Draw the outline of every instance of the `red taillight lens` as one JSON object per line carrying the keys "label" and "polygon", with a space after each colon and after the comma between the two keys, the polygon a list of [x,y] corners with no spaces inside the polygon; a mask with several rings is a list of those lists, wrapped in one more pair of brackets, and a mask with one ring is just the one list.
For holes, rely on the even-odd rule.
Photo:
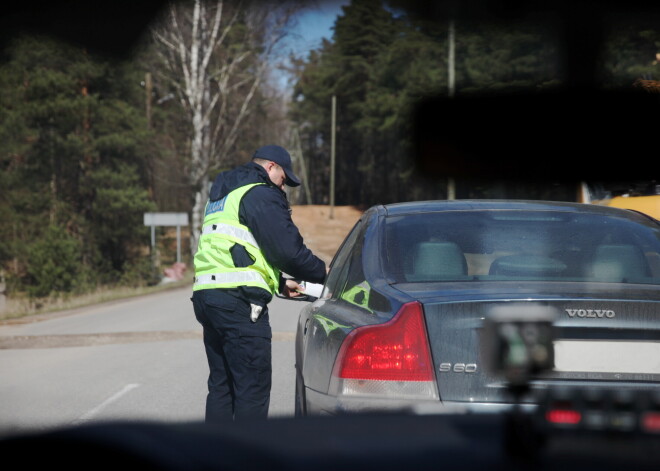
{"label": "red taillight lens", "polygon": [[340,350],[335,367],[334,375],[340,378],[351,379],[391,381],[434,381],[434,372],[426,332],[421,303],[413,302],[404,305],[388,323],[357,328],[347,336]]}
{"label": "red taillight lens", "polygon": [[563,425],[574,425],[579,424],[582,418],[581,413],[575,410],[561,409],[553,409],[546,412],[546,420],[552,424]]}
{"label": "red taillight lens", "polygon": [[642,427],[645,432],[656,433],[660,433],[660,412],[648,412],[642,415]]}

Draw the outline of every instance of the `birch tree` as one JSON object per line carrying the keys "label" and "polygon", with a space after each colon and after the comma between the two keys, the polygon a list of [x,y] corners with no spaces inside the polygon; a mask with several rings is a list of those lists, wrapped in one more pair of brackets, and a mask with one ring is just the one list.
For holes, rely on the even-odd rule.
{"label": "birch tree", "polygon": [[254,108],[256,95],[265,78],[275,47],[286,34],[285,27],[301,4],[294,2],[233,1],[223,0],[207,1],[196,0],[189,2],[173,2],[168,8],[162,22],[152,29],[162,67],[157,73],[176,93],[190,123],[188,180],[193,192],[191,239],[191,250],[195,250],[201,225],[203,208],[207,199],[209,175],[223,166],[228,154],[232,152],[246,120]]}

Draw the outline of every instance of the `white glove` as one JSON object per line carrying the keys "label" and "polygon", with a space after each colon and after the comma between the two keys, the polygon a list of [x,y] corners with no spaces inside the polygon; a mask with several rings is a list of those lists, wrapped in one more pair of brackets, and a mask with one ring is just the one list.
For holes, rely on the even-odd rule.
{"label": "white glove", "polygon": [[251,313],[250,318],[253,323],[257,321],[262,311],[263,307],[255,304],[251,304]]}

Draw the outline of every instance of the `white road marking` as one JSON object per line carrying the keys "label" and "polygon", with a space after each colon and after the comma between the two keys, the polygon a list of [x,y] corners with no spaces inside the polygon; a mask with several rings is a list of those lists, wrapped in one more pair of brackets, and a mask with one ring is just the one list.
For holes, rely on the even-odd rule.
{"label": "white road marking", "polygon": [[76,425],[93,419],[95,416],[109,405],[118,400],[123,396],[135,388],[139,387],[139,384],[131,383],[133,384],[127,384],[126,386],[96,407],[86,412],[73,422],[74,425]]}

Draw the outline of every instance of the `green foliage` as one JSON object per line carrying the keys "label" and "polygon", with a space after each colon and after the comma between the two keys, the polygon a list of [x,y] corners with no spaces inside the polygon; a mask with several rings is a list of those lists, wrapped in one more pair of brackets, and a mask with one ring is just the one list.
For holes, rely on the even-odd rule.
{"label": "green foliage", "polygon": [[120,284],[124,286],[134,287],[151,286],[158,284],[161,280],[161,274],[154,266],[150,257],[142,257],[140,258],[135,258],[125,265],[120,278]]}
{"label": "green foliage", "polygon": [[[336,95],[338,104],[337,119],[336,203],[362,205],[419,199],[441,199],[447,196],[446,184],[436,179],[431,181],[416,173],[412,157],[414,131],[412,119],[416,103],[430,96],[446,96],[449,92],[449,20],[444,24],[406,14],[406,1],[352,0],[335,22],[335,35],[305,60],[295,62],[297,77],[290,117],[298,126],[304,146],[303,152],[313,163],[311,179],[312,194],[327,195],[329,186],[330,124],[331,96]],[[455,87],[453,91],[456,95],[524,90],[530,92],[561,86],[564,72],[560,49],[560,32],[551,24],[534,21],[529,24],[464,23],[457,21],[455,25]],[[646,27],[636,30],[619,28],[611,36],[602,62],[604,67],[597,81],[607,86],[632,87],[637,78],[658,78],[658,62],[656,55],[660,50],[660,29]],[[530,186],[523,189],[499,185],[491,186],[481,182],[457,197],[484,196],[540,198],[552,195],[558,198],[572,198],[565,193]],[[475,140],[480,138],[475,126]],[[328,202],[320,197],[316,202]]]}
{"label": "green foliage", "polygon": [[328,174],[330,134],[331,124],[330,120],[331,100],[334,94],[337,98],[337,122],[339,133],[337,152],[342,158],[337,159],[336,173],[342,177],[337,180],[337,203],[359,202],[363,186],[371,184],[370,180],[362,180],[372,165],[372,154],[367,150],[371,142],[357,123],[364,117],[365,101],[370,94],[374,76],[381,64],[379,58],[383,51],[388,49],[397,34],[397,24],[391,14],[384,8],[379,0],[358,0],[344,7],[344,15],[339,17],[335,26],[334,43],[326,42],[319,51],[311,54],[307,65],[300,64],[300,78],[294,90],[293,120],[302,125],[303,139],[308,144],[307,155],[314,155],[319,174],[312,176],[310,184],[313,194],[327,194],[328,181],[322,177]]}
{"label": "green foliage", "polygon": [[625,27],[612,32],[607,38],[605,50],[601,61],[604,86],[611,88],[631,87],[638,78],[660,80],[660,62],[656,56],[660,51],[660,29],[645,28],[640,30],[629,27]]}
{"label": "green foliage", "polygon": [[92,238],[101,249],[103,256],[102,266],[105,272],[111,270],[122,273],[126,261],[139,257],[136,251],[140,246],[140,242],[146,240],[148,236],[148,229],[143,223],[143,213],[154,211],[155,207],[144,188],[140,186],[139,180],[135,166],[125,163],[119,163],[116,168],[106,167],[99,168],[91,174],[90,179],[95,191],[94,198],[90,209],[93,216]]}
{"label": "green foliage", "polygon": [[542,88],[556,79],[559,65],[557,52],[549,33],[536,25],[512,27],[487,25],[487,26],[476,25],[457,28],[458,44],[459,51],[463,52],[460,81],[460,87],[464,92],[493,90],[500,91],[507,89],[520,89],[533,90]]}
{"label": "green foliage", "polygon": [[117,283],[126,267],[138,265],[145,256],[141,251],[148,240],[148,233],[142,222],[143,212],[155,210],[148,191],[149,161],[157,156],[149,144],[152,139],[147,129],[139,77],[141,73],[135,64],[125,63],[118,64],[90,55],[83,49],[40,37],[25,36],[14,41],[6,50],[6,62],[0,65],[0,137],[0,216],[4,218],[0,230],[0,264],[12,280],[12,289],[29,292],[31,296],[45,296],[52,293],[91,290],[100,282]]}
{"label": "green foliage", "polygon": [[29,244],[27,267],[27,272],[33,283],[28,287],[28,293],[33,297],[45,297],[54,292],[71,292],[75,287],[81,267],[80,243],[69,235],[61,226],[49,225],[41,238]]}

